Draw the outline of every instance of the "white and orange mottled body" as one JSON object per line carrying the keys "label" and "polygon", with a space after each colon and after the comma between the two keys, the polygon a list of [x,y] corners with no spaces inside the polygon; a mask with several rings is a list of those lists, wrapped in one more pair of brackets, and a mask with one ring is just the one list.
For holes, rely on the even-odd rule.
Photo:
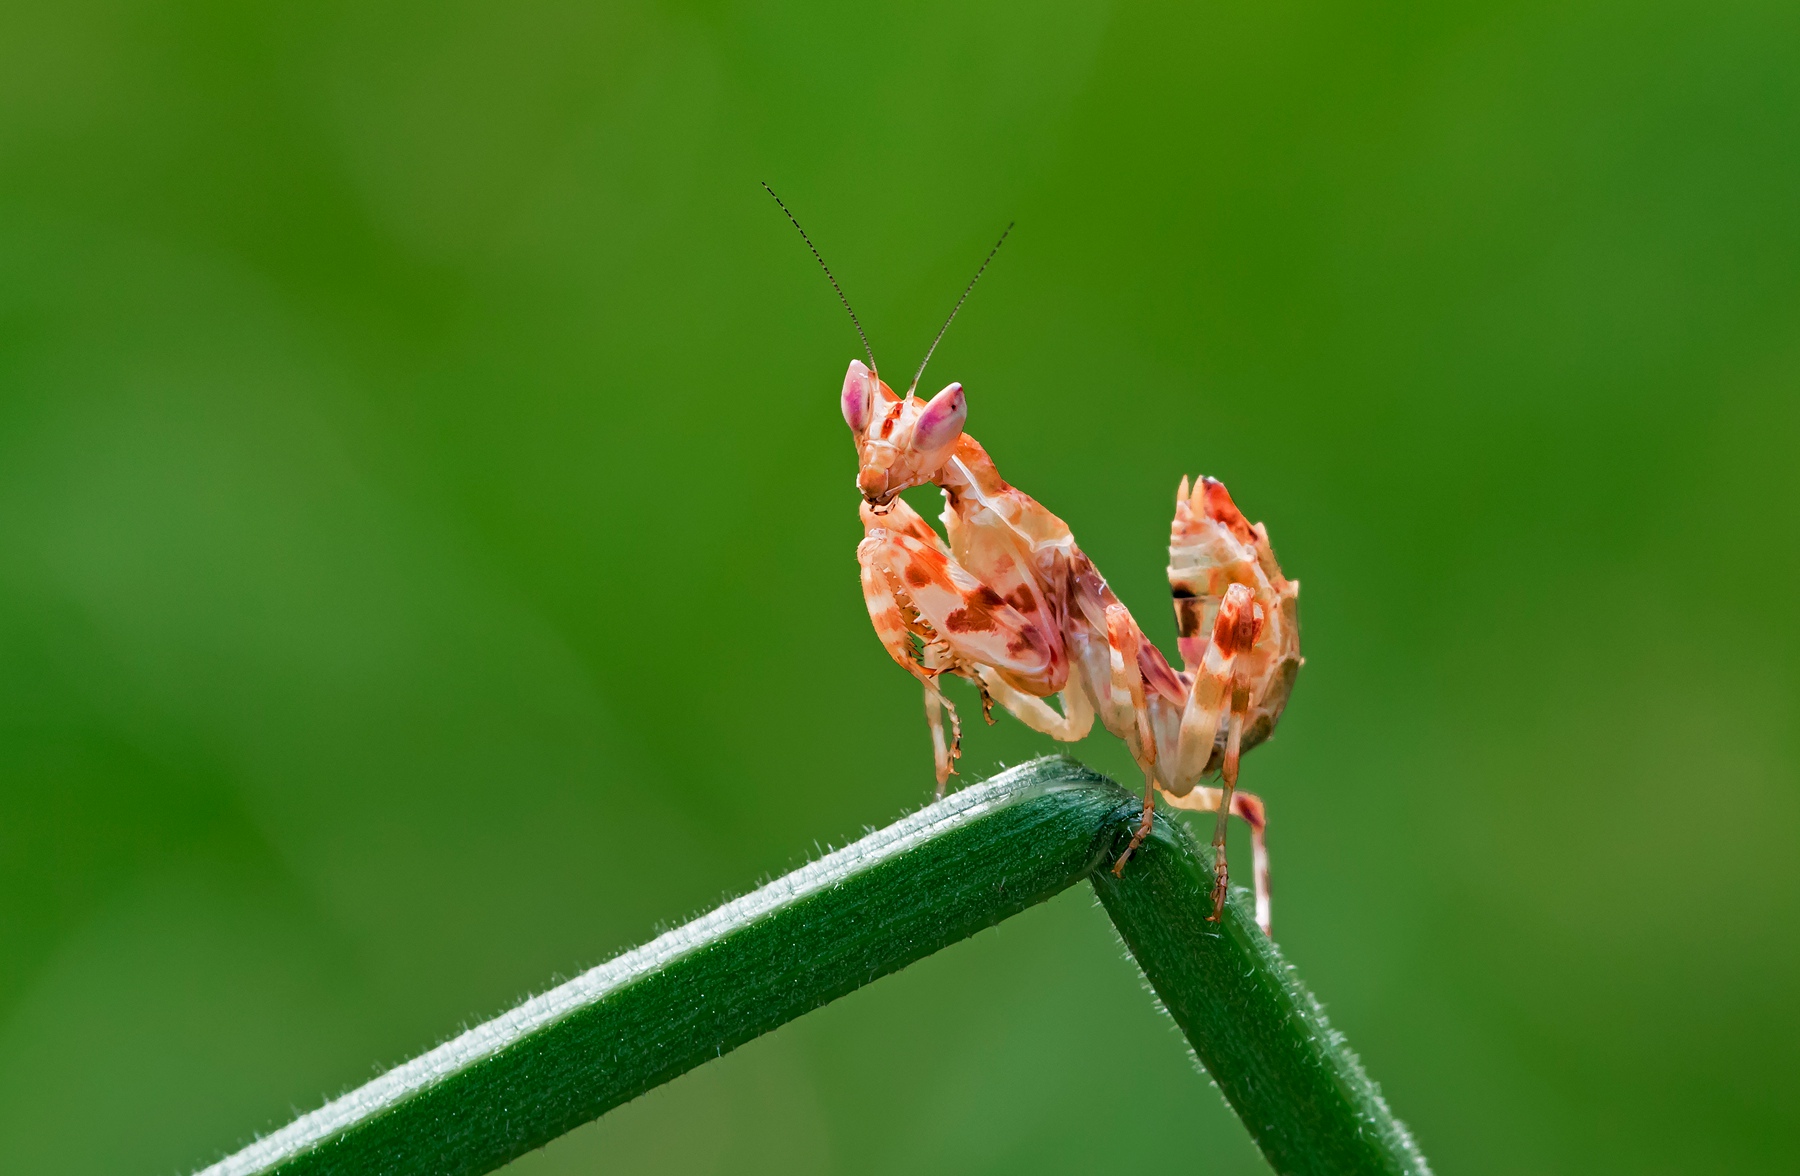
{"label": "white and orange mottled body", "polygon": [[[1171,533],[1169,570],[1184,669],[1176,672],[1143,633],[1058,517],[1002,479],[982,446],[962,431],[967,409],[961,386],[953,383],[928,402],[896,396],[871,368],[853,360],[843,386],[843,413],[857,438],[864,535],[857,553],[870,617],[886,649],[924,688],[941,796],[961,744],[956,713],[936,681],[946,672],[965,678],[1028,725],[1063,742],[1084,738],[1097,714],[1104,728],[1125,741],[1146,777],[1145,808],[1139,829],[1114,869],[1121,870],[1149,830],[1155,789],[1179,808],[1218,812],[1215,919],[1226,896],[1224,818],[1235,813],[1253,830],[1258,921],[1268,930],[1270,909],[1264,809],[1257,797],[1235,793],[1239,756],[1271,734],[1299,668],[1296,583],[1282,577],[1263,526],[1248,524],[1217,480],[1182,481]],[[945,495],[942,538],[897,495],[929,481]],[[1197,786],[1209,771],[1223,776],[1223,789]],[[952,732],[946,740],[942,713],[949,712]],[[1044,700],[1059,695],[1060,712]]]}

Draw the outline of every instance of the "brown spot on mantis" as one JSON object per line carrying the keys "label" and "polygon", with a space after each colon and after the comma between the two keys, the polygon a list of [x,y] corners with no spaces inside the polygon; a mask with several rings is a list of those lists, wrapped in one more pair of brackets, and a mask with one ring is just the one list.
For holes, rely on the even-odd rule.
{"label": "brown spot on mantis", "polygon": [[987,632],[993,630],[996,624],[995,613],[1005,605],[1005,601],[990,587],[982,584],[969,598],[965,607],[952,611],[946,619],[946,627],[953,632]]}

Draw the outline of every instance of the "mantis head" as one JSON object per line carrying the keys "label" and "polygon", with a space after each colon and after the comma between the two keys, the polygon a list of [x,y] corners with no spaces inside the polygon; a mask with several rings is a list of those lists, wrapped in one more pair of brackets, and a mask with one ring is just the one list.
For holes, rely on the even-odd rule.
{"label": "mantis head", "polygon": [[871,507],[884,508],[903,490],[935,480],[952,455],[966,420],[967,408],[961,385],[953,382],[925,403],[910,394],[904,398],[896,396],[874,371],[858,360],[851,360],[842,390],[842,412],[857,442],[859,463],[858,488]]}

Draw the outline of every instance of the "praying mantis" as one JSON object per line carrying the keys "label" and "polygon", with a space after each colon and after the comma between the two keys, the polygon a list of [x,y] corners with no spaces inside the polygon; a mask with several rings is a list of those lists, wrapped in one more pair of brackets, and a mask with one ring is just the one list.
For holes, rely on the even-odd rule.
{"label": "praying mantis", "polygon": [[[1059,517],[1002,478],[986,449],[964,430],[969,407],[962,385],[953,382],[926,401],[914,394],[936,340],[903,398],[880,379],[865,337],[870,363],[851,360],[841,388],[841,411],[855,439],[863,537],[857,548],[863,594],[876,633],[891,658],[922,685],[940,798],[960,753],[961,721],[939,682],[946,673],[974,685],[990,723],[995,702],[1033,729],[1065,743],[1086,737],[1095,719],[1126,744],[1144,779],[1142,817],[1112,871],[1119,876],[1151,830],[1157,791],[1174,807],[1217,814],[1212,921],[1221,918],[1229,884],[1225,835],[1231,814],[1245,821],[1252,835],[1256,921],[1267,935],[1272,925],[1265,808],[1258,796],[1236,791],[1242,754],[1271,736],[1299,671],[1298,582],[1284,578],[1263,525],[1247,521],[1219,480],[1182,478],[1171,528],[1168,570],[1183,668],[1177,672],[1142,631]],[[943,493],[942,536],[899,495],[928,483]],[[946,330],[987,265],[985,260],[944,325]],[[1222,787],[1198,784],[1216,771]]]}

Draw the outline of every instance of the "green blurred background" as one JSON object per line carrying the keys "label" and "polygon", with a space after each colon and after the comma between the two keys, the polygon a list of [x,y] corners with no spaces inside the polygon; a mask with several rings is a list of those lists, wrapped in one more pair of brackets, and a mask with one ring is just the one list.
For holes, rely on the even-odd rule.
{"label": "green blurred background", "polygon": [[[1793,1172],[1800,1163],[1800,880],[1795,602],[1800,579],[1800,8],[1783,3],[748,5],[564,1],[274,4],[0,2],[0,1171],[169,1174],[205,1162],[473,1021],[922,802],[932,781],[917,688],[878,648],[858,594],[853,456],[836,397],[856,336],[759,180],[775,184],[835,266],[891,375],[910,368],[1002,225],[1019,226],[935,359],[927,385],[964,381],[976,434],[1009,477],[1063,516],[1152,634],[1173,652],[1162,545],[1179,476],[1220,475],[1303,583],[1307,667],[1278,738],[1245,766],[1271,806],[1279,939],[1443,1171],[1473,1173]],[[1091,895],[1075,891],[708,1066],[519,1162],[517,1173],[1256,1171],[1261,1160],[1151,1003]],[[1006,718],[969,736],[965,780],[1049,748]],[[1076,753],[1131,783],[1123,749],[1099,734]]]}

